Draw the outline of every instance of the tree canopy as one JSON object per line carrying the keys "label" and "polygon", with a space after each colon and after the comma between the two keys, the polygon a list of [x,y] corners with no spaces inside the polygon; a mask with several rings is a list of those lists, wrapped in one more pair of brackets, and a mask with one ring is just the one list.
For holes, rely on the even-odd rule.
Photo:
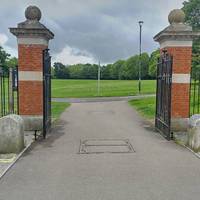
{"label": "tree canopy", "polygon": [[3,48],[3,47],[0,46],[0,65],[4,66],[7,60],[10,56],[7,52],[6,54],[6,52]]}
{"label": "tree canopy", "polygon": [[[184,4],[183,8],[182,8],[186,15],[186,22],[193,27],[194,30],[196,30],[200,31],[200,0],[187,0],[189,1],[184,1],[183,6]],[[198,39],[194,41],[193,46],[193,59],[192,61],[194,71],[196,68],[200,69],[200,39]]]}
{"label": "tree canopy", "polygon": [[[134,80],[138,79],[140,64],[141,62],[141,79],[154,79],[156,75],[156,69],[157,57],[160,55],[158,50],[154,52],[149,56],[146,52],[141,54],[141,58],[139,55],[135,55],[125,60],[118,60],[112,64],[108,64],[100,66],[101,72],[101,79],[108,80]],[[52,67],[52,72],[53,78],[62,79],[97,79],[98,75],[98,64],[88,64],[90,63],[85,64],[65,65],[60,62],[55,62]],[[0,45],[0,63],[4,68],[13,67],[17,66],[18,59],[14,57],[11,57]]]}
{"label": "tree canopy", "polygon": [[3,49],[4,48],[0,46],[0,67],[3,67],[7,72],[9,66],[10,67],[16,67],[17,63],[17,58],[13,57],[10,57],[10,54],[9,54]]}
{"label": "tree canopy", "polygon": [[158,59],[160,56],[160,51],[159,49],[154,51],[153,51],[150,57],[149,66],[149,72],[148,72],[150,77],[154,78],[156,77],[157,69],[157,65]]}
{"label": "tree canopy", "polygon": [[187,1],[184,1],[183,4],[184,5],[183,8],[182,8],[186,15],[186,22],[192,26],[194,28],[192,29],[199,30],[200,28],[200,0],[191,0]]}
{"label": "tree canopy", "polygon": [[[142,79],[151,79],[155,78],[155,75],[157,58],[159,51],[156,51],[157,55],[154,55],[155,53],[149,57],[148,53],[142,53],[141,58],[139,55],[135,55],[131,57],[126,60],[119,60],[112,64],[109,64],[101,66],[101,79],[108,80],[131,80],[138,79],[139,68],[140,64],[140,58],[141,60],[141,73]],[[61,63],[54,63],[53,70],[54,78],[67,79],[97,79],[98,73],[98,65],[94,64],[78,64],[65,66]]]}

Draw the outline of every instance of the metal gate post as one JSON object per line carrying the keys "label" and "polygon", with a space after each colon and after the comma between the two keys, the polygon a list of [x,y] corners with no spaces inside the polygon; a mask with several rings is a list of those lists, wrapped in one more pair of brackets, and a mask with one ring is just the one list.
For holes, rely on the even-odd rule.
{"label": "metal gate post", "polygon": [[44,51],[43,49],[43,136],[45,139],[47,133],[51,126],[51,58],[49,54],[49,49],[45,49]]}

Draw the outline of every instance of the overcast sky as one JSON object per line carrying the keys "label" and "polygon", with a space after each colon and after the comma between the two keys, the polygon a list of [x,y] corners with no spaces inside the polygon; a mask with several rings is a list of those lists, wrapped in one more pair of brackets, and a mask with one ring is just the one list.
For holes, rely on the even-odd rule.
{"label": "overcast sky", "polygon": [[181,8],[183,0],[0,0],[0,44],[13,56],[17,56],[17,47],[16,38],[8,32],[8,27],[15,27],[20,22],[25,21],[24,12],[25,8],[29,5],[36,5],[42,10],[42,17],[41,22],[47,26],[55,35],[55,39],[50,42],[50,47],[53,61],[59,61],[65,64],[84,63],[90,62],[95,63],[99,60],[103,63],[112,63],[119,59],[125,59],[133,55],[138,53],[139,39],[139,29],[138,20],[144,20],[143,31],[143,51],[150,53],[150,52],[159,46],[153,40],[153,36],[167,26],[168,26],[168,22],[167,18],[170,11],[176,8]]}

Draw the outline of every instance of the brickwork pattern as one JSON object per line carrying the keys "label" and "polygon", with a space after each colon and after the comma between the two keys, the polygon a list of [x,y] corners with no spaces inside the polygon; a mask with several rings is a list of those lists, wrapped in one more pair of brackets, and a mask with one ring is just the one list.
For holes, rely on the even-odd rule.
{"label": "brickwork pattern", "polygon": [[42,71],[42,67],[43,53],[42,55],[43,50],[47,48],[47,46],[45,45],[28,45],[20,44],[18,45],[19,63],[19,71]]}
{"label": "brickwork pattern", "polygon": [[167,52],[171,55],[173,55],[173,73],[189,74],[191,70],[192,52],[192,47],[167,47]]}
{"label": "brickwork pattern", "polygon": [[190,90],[190,85],[188,84],[184,84],[174,83],[172,84],[172,88],[171,109],[171,116],[174,118],[188,118],[189,116],[189,110],[190,102],[189,103],[190,94],[189,96]]}
{"label": "brickwork pattern", "polygon": [[43,115],[43,82],[39,81],[20,81],[19,84],[19,111],[20,115]]}
{"label": "brickwork pattern", "polygon": [[[171,103],[171,117],[174,118],[188,118],[189,116],[189,112],[190,102],[189,98],[190,94],[190,84],[188,83],[172,83]],[[192,58],[192,47],[168,47],[166,48],[165,48],[169,54],[173,56],[173,64],[172,73],[175,74],[190,74],[191,70]]]}
{"label": "brickwork pattern", "polygon": [[[19,81],[19,114],[22,115],[43,115],[43,82],[41,81]],[[47,48],[47,46],[43,45],[30,45],[20,44],[18,45],[19,57],[19,71],[37,71],[42,72],[43,70],[43,50]]]}

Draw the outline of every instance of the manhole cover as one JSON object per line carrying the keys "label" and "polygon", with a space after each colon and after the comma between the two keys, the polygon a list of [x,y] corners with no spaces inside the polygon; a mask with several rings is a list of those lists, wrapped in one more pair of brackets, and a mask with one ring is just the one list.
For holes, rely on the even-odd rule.
{"label": "manhole cover", "polygon": [[135,152],[129,140],[113,140],[103,139],[101,140],[85,140],[81,141],[80,146],[79,154],[90,154],[107,153],[131,153]]}

